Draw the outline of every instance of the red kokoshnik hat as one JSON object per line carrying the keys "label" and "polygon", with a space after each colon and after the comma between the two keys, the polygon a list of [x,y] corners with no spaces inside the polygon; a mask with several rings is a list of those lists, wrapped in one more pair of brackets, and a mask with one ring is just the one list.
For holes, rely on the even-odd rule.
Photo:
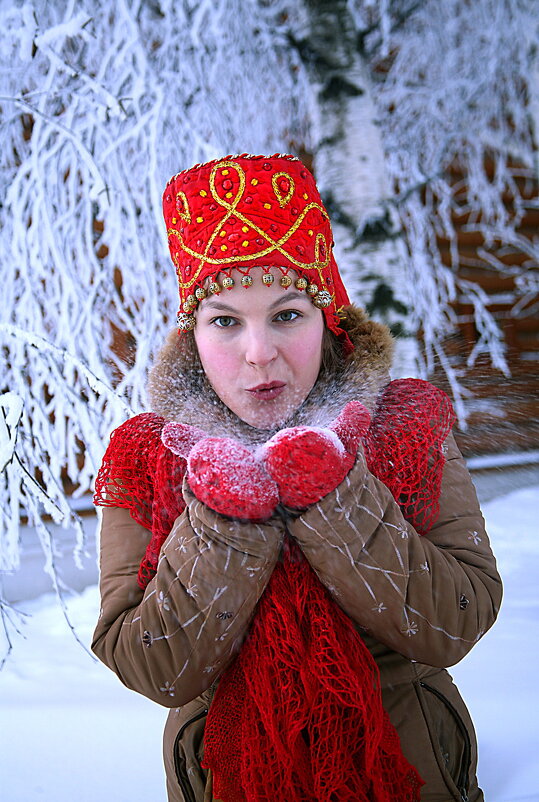
{"label": "red kokoshnik hat", "polygon": [[[195,324],[194,312],[200,300],[211,294],[217,294],[234,286],[233,268],[242,274],[241,283],[248,288],[253,282],[250,272],[253,267],[262,267],[262,281],[269,286],[275,280],[269,269],[277,266],[282,272],[281,285],[286,288],[294,283],[297,289],[306,291],[312,298],[314,304],[323,311],[328,328],[342,341],[346,353],[351,353],[353,346],[346,332],[340,327],[342,308],[350,303],[333,255],[333,241],[330,222],[312,175],[298,158],[288,155],[261,156],[242,154],[197,165],[176,175],[168,183],[163,194],[163,208],[171,257],[176,267],[180,296],[180,308],[177,321],[180,332],[191,330]],[[292,270],[298,275],[294,280],[287,274]]]}

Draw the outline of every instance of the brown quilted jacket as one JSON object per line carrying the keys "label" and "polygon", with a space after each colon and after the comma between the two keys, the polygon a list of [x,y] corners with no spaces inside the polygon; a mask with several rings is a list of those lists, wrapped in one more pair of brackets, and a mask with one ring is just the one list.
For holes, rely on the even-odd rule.
{"label": "brown quilted jacket", "polygon": [[[471,480],[451,434],[444,447],[446,457],[438,519],[426,536],[419,536],[403,515],[387,488],[368,471],[361,450],[350,474],[336,490],[296,518],[284,520],[277,515],[261,525],[221,517],[198,501],[184,481],[185,511],[175,522],[163,547],[157,573],[144,592],[137,586],[137,571],[150,534],[122,508],[104,508],[101,538],[101,586],[102,608],[92,648],[127,686],[170,708],[163,746],[170,802],[211,800],[211,779],[200,767],[205,717],[218,676],[238,652],[258,603],[274,568],[286,533],[295,539],[319,577],[356,625],[380,668],[384,704],[400,736],[403,752],[425,780],[421,800],[429,802],[483,798],[475,777],[477,757],[475,736],[469,714],[446,669],[460,660],[495,621],[501,598],[501,584]],[[363,347],[354,364],[354,398],[359,388],[367,388],[360,397],[373,408],[386,376],[387,348],[382,331],[360,316],[354,335]],[[159,363],[169,375],[171,358],[169,345]],[[179,410],[167,408],[168,417],[181,419]],[[207,409],[200,412],[208,430]]]}

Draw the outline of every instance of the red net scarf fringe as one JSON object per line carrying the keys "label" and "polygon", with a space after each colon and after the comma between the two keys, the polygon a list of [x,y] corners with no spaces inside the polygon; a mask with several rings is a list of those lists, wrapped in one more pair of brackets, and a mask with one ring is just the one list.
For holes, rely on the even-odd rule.
{"label": "red net scarf fringe", "polygon": [[186,468],[185,461],[173,454],[161,441],[161,432],[166,420],[152,413],[143,413],[125,422],[113,432],[96,479],[94,501],[95,505],[127,508],[134,520],[151,531],[152,535],[138,573],[138,584],[143,590],[156,572],[160,549],[171,530],[174,522],[185,508],[182,492],[182,483]]}
{"label": "red net scarf fringe", "polygon": [[[350,620],[331,599],[296,546],[288,544],[261,600],[249,633],[236,661],[223,673],[206,722],[204,765],[212,769],[214,780],[213,796],[225,802],[260,802],[285,798],[289,802],[344,802],[358,799],[373,802],[411,802],[418,800],[422,780],[402,754],[398,737],[382,706],[377,665]],[[391,383],[384,394],[364,444],[369,470],[388,486],[406,517],[423,534],[436,518],[444,460],[441,447],[455,419],[449,399],[443,392],[420,380],[407,379]],[[169,470],[173,471],[178,497],[184,466],[170,464],[159,439],[154,451],[148,445],[138,470],[118,469],[117,460],[128,465],[134,454],[110,446],[105,457],[108,466],[96,483],[97,502],[128,507],[136,521],[148,525],[140,510],[139,491],[150,492],[152,469],[155,479],[153,497],[169,499],[171,481],[166,492],[161,486]],[[171,498],[161,515],[159,505],[152,503],[153,533],[145,560],[149,569],[138,579],[142,585],[156,568],[158,551],[171,526],[174,504]],[[163,420],[152,416],[144,422],[160,434]],[[143,441],[131,432],[139,448]]]}
{"label": "red net scarf fringe", "polygon": [[213,770],[213,796],[225,802],[285,800],[292,802],[418,801],[421,781],[415,769],[403,757],[397,735],[382,706],[377,665],[348,617],[334,604],[296,545],[287,543],[282,560],[273,573],[241,653],[221,679],[207,719],[204,741],[204,765]]}
{"label": "red net scarf fringe", "polygon": [[366,460],[370,472],[386,485],[401,508],[405,517],[421,535],[427,533],[438,516],[442,475],[445,462],[442,447],[455,421],[455,415],[450,400],[446,394],[426,381],[408,378],[391,382],[382,397],[364,443]]}

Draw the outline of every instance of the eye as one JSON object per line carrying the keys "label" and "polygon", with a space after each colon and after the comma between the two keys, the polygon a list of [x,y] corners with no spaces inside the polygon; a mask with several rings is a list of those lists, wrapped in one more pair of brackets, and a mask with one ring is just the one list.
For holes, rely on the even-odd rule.
{"label": "eye", "polygon": [[302,314],[294,310],[284,310],[275,316],[274,320],[278,322],[286,322],[284,323],[292,322],[299,318],[303,317]]}
{"label": "eye", "polygon": [[236,325],[236,321],[233,317],[229,316],[220,316],[211,320],[211,324],[213,324],[220,328],[229,328]]}

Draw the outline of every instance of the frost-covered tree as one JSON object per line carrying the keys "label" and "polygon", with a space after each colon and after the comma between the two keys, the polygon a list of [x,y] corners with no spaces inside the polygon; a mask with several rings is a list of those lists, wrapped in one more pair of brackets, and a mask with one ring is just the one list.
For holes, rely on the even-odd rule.
{"label": "frost-covered tree", "polygon": [[[484,243],[473,266],[493,267],[515,278],[513,315],[539,290],[538,276],[539,239],[529,240],[516,233],[527,208],[537,208],[537,198],[526,202],[521,193],[518,180],[525,178],[536,183],[538,177],[532,115],[536,114],[538,26],[537,9],[533,3],[516,0],[481,0],[473,3],[449,0],[443,3],[422,3],[390,36],[392,55],[387,73],[381,77],[377,96],[388,168],[396,194],[392,198],[406,232],[409,254],[407,279],[414,288],[414,303],[410,309],[412,330],[421,327],[425,346],[423,370],[428,374],[438,359],[445,368],[461,413],[459,381],[444,347],[444,339],[455,324],[451,304],[455,299],[472,304],[477,340],[467,360],[471,367],[479,354],[488,354],[494,366],[506,372],[503,337],[488,308],[488,299],[477,283],[462,278],[457,269],[465,263],[457,248],[456,218],[464,232],[478,232]],[[449,241],[450,265],[444,264],[439,245],[440,237]],[[530,257],[521,265],[510,260],[519,251]],[[455,181],[455,167],[461,177]]]}
{"label": "frost-covered tree", "polygon": [[276,151],[293,138],[306,139],[306,118],[298,98],[306,93],[285,45],[254,11],[245,16],[246,3],[136,3],[45,3],[1,4],[2,56],[1,143],[4,183],[1,225],[2,251],[2,389],[23,405],[4,442],[15,446],[2,474],[2,568],[17,567],[17,531],[22,512],[46,535],[40,513],[45,510],[56,520],[73,521],[60,481],[67,478],[79,494],[87,491],[97,470],[107,432],[124,417],[144,406],[145,370],[176,310],[174,278],[165,251],[159,200],[165,181],[175,171],[229,150]]}
{"label": "frost-covered tree", "polygon": [[[290,41],[300,56],[309,79],[312,102],[311,132],[313,161],[318,183],[332,218],[336,243],[336,256],[351,296],[388,324],[399,337],[395,369],[398,374],[414,373],[416,353],[415,341],[407,327],[412,297],[402,275],[407,256],[402,227],[395,209],[389,202],[392,193],[370,66],[360,40],[366,28],[352,4],[345,0],[305,0],[288,19]],[[387,12],[377,21],[387,20]]]}
{"label": "frost-covered tree", "polygon": [[[458,249],[456,219],[467,232],[477,232],[485,243],[473,264],[493,268],[515,279],[513,315],[534,313],[528,304],[539,292],[539,240],[522,237],[517,228],[528,208],[537,208],[537,200],[526,201],[520,192],[519,179],[537,182],[537,138],[539,82],[539,14],[530,0],[429,1],[303,0],[292,19],[292,40],[311,78],[311,90],[316,93],[311,133],[316,173],[337,224],[340,260],[354,297],[397,331],[420,335],[422,350],[404,349],[398,370],[410,370],[410,355],[419,356],[418,372],[427,377],[441,363],[452,387],[460,418],[465,419],[461,385],[444,341],[457,325],[453,302],[471,303],[477,339],[467,359],[471,367],[480,354],[487,354],[496,368],[506,372],[503,335],[488,308],[489,299],[478,284],[458,274],[463,261]],[[449,242],[450,264],[444,262],[441,241]],[[528,255],[526,261],[510,259],[518,253]]]}
{"label": "frost-covered tree", "polygon": [[[23,514],[38,528],[53,573],[55,551],[42,513],[66,524],[77,523],[63,490],[67,481],[75,496],[89,490],[110,428],[145,405],[144,383],[147,365],[175,316],[177,301],[160,212],[161,190],[170,175],[194,163],[229,153],[293,151],[310,158],[335,223],[339,261],[354,298],[415,341],[421,335],[417,369],[427,376],[436,360],[444,365],[459,401],[459,384],[443,342],[455,323],[451,304],[459,295],[472,301],[479,338],[469,359],[486,350],[496,366],[505,369],[502,337],[479,286],[459,277],[455,215],[483,234],[485,263],[516,276],[515,307],[537,292],[537,275],[507,262],[507,249],[519,249],[536,259],[538,243],[520,237],[516,229],[525,209],[516,180],[523,175],[537,178],[533,131],[537,131],[537,23],[532,0],[309,0],[96,0],[0,1],[0,78],[1,240],[0,533],[3,570],[17,568],[19,518]],[[443,264],[439,238],[450,242],[451,264]],[[409,370],[413,349],[403,349],[403,370]],[[455,166],[465,178],[455,182]]]}

